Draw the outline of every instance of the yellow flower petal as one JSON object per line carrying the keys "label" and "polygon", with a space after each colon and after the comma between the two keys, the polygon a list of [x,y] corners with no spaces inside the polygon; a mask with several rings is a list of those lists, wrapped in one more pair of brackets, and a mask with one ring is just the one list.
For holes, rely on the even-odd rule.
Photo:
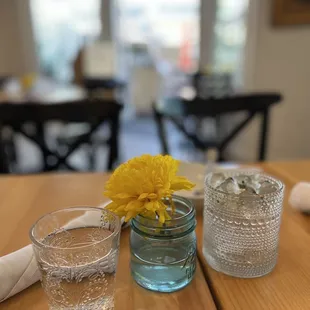
{"label": "yellow flower petal", "polygon": [[125,218],[125,222],[127,222],[133,218],[139,213],[135,211],[130,211],[128,212],[127,213]]}
{"label": "yellow flower petal", "polygon": [[123,211],[114,211],[114,215],[115,214],[119,217],[121,218],[126,216],[127,214],[127,212]]}
{"label": "yellow flower petal", "polygon": [[154,213],[155,209],[154,203],[155,202],[151,201],[147,203],[146,203],[144,207],[145,207],[145,209],[149,211],[153,211]]}
{"label": "yellow flower petal", "polygon": [[119,207],[119,204],[115,210],[115,212],[126,212],[125,207],[126,209],[126,204],[122,205],[120,205]]}
{"label": "yellow flower petal", "polygon": [[166,210],[164,210],[165,219],[167,220],[171,220],[171,216],[168,214]]}
{"label": "yellow flower petal", "polygon": [[147,193],[144,193],[140,194],[140,195],[138,199],[139,200],[143,200],[147,198],[149,194]]}
{"label": "yellow flower petal", "polygon": [[159,210],[161,211],[158,211],[159,218],[159,222],[161,223],[165,223],[165,211],[163,210]]}
{"label": "yellow flower petal", "polygon": [[134,201],[129,202],[125,208],[125,211],[129,211],[141,209],[140,208],[145,204],[141,201],[137,200],[132,200]]}
{"label": "yellow flower petal", "polygon": [[177,176],[175,177],[174,177],[171,183],[171,187],[170,188],[175,191],[182,190],[191,190],[195,185],[195,184],[191,182],[187,179],[188,178]]}
{"label": "yellow flower petal", "polygon": [[131,199],[135,197],[135,195],[131,195],[127,193],[120,193],[115,195],[114,194],[113,198],[118,199]]}
{"label": "yellow flower petal", "polygon": [[152,193],[148,195],[147,198],[152,199],[157,199],[158,197],[158,195],[154,193]]}
{"label": "yellow flower petal", "polygon": [[108,210],[112,211],[118,207],[118,205],[116,203],[112,202],[110,202],[105,208]]}
{"label": "yellow flower petal", "polygon": [[145,210],[140,214],[148,218],[152,219],[156,219],[157,216],[155,212],[147,210]]}

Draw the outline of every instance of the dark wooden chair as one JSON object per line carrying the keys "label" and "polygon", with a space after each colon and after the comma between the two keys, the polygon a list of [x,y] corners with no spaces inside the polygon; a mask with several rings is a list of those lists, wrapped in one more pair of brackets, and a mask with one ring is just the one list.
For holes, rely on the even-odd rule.
{"label": "dark wooden chair", "polygon": [[[84,77],[81,71],[79,81],[79,85],[83,87],[87,92],[87,97],[94,100],[98,99],[101,100],[111,100],[124,101],[121,95],[121,91],[125,88],[126,84],[113,78],[88,77]],[[70,144],[85,135],[83,132],[88,125],[84,123],[85,124],[80,124],[79,128],[76,133],[68,133],[72,127],[68,126],[66,134],[59,136],[57,140],[61,148],[65,146],[65,145]],[[88,144],[90,150],[89,155],[89,165],[90,169],[94,169],[95,165],[95,151],[98,147],[105,144],[105,139],[98,135],[92,137],[91,141],[83,144]]]}
{"label": "dark wooden chair", "polygon": [[[162,100],[154,104],[154,114],[157,125],[163,154],[168,154],[169,152],[164,126],[163,119],[167,118],[173,122],[176,126],[194,145],[198,150],[205,151],[211,147],[217,148],[219,155],[219,161],[224,159],[223,153],[227,146],[249,123],[258,114],[261,118],[261,127],[259,141],[260,146],[258,156],[258,160],[263,161],[266,157],[266,152],[268,140],[269,118],[269,111],[272,105],[280,102],[282,98],[280,94],[276,93],[259,93],[255,94],[248,94],[206,99],[196,98],[193,100],[183,100],[175,98]],[[207,141],[202,140],[195,132],[189,132],[184,125],[184,120],[190,116],[197,116],[201,118],[206,117],[216,117],[224,115],[231,115],[238,112],[245,112],[246,116],[222,139],[216,138],[215,140]]]}
{"label": "dark wooden chair", "polygon": [[[197,71],[192,77],[192,84],[196,95],[194,97],[202,99],[221,98],[230,96],[234,93],[233,89],[232,76],[230,73],[222,72],[205,72]],[[192,117],[190,121],[196,128],[197,134],[203,136],[205,132],[204,127],[205,129],[206,125],[210,128],[213,127],[215,132],[220,132],[222,125],[222,120],[221,115],[217,115],[214,117],[209,116],[208,119],[202,118],[198,116]]]}
{"label": "dark wooden chair", "polygon": [[[11,128],[16,132],[20,133],[38,146],[42,154],[44,163],[43,171],[49,171],[57,169],[62,165],[71,170],[78,170],[66,161],[83,143],[89,142],[93,133],[105,122],[109,123],[110,131],[110,136],[106,142],[109,148],[109,153],[107,167],[110,171],[118,158],[118,146],[119,118],[122,107],[119,103],[113,100],[92,99],[94,100],[86,99],[88,100],[73,101],[53,104],[49,104],[37,102],[28,102],[24,104],[18,104],[4,103],[0,105],[0,121],[3,126],[7,126]],[[44,125],[51,121],[59,121],[67,123],[72,122],[78,123],[80,122],[90,124],[89,131],[73,140],[67,147],[66,152],[61,153],[56,150],[51,150],[47,144],[44,135]],[[35,124],[36,129],[34,133],[28,132],[24,125],[28,123]]]}

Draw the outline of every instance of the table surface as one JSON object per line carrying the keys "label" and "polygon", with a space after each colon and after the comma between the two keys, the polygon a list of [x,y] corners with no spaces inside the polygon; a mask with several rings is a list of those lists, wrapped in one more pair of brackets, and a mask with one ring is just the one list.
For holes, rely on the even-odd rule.
{"label": "table surface", "polygon": [[39,102],[43,104],[49,104],[63,102],[67,102],[86,99],[87,97],[86,91],[81,87],[77,85],[61,83],[56,82],[50,79],[43,77],[39,77],[36,81],[33,87],[30,92],[26,93],[19,88],[18,81],[13,79],[10,84],[17,83],[17,84],[10,88],[8,87],[4,89],[0,90],[0,103],[6,102],[11,103],[22,104],[26,104],[29,102]]}
{"label": "table surface", "polygon": [[233,113],[242,111],[255,112],[260,112],[263,110],[268,109],[274,105],[280,103],[282,97],[277,93],[253,93],[239,92],[229,96],[215,98],[211,97],[206,99],[200,98],[190,98],[186,95],[167,97],[156,101],[155,107],[157,112],[169,117],[182,117],[190,115],[197,115],[206,117],[211,116],[229,113]]}
{"label": "table surface", "polygon": [[[266,163],[258,165],[267,172],[283,180],[286,186],[286,191],[283,216],[280,234],[279,257],[277,265],[273,272],[266,276],[254,279],[239,279],[227,276],[211,269],[206,263],[201,251],[202,237],[202,223],[201,214],[197,215],[198,261],[198,267],[196,275],[192,283],[184,289],[172,294],[163,294],[150,292],[136,285],[130,275],[129,266],[129,256],[128,229],[122,232],[120,257],[117,274],[116,310],[142,310],[146,309],[159,310],[215,309],[240,310],[272,309],[276,310],[295,309],[309,309],[310,301],[309,287],[310,281],[310,218],[292,209],[288,204],[287,197],[293,185],[299,181],[310,181],[310,159],[309,161]],[[103,202],[102,189],[107,178],[107,174],[48,174],[31,176],[8,176],[0,177],[0,235],[0,256],[7,254],[29,243],[28,231],[30,226],[40,216],[48,212],[70,206],[81,205],[98,205]],[[29,288],[0,304],[0,310],[4,309],[8,310],[15,309],[40,310],[48,309],[45,296],[38,282]]]}
{"label": "table surface", "polygon": [[[101,78],[99,77],[88,77],[84,79],[84,87],[69,83],[63,83],[57,82],[49,78],[43,76],[37,78],[33,86],[29,92],[23,92],[20,87],[18,80],[14,79],[11,80],[11,87],[7,87],[0,89],[0,103],[25,104],[32,102],[43,104],[69,103],[76,101],[88,99],[87,88],[93,89],[95,85],[97,90],[96,95],[103,99],[111,99],[115,98],[115,90],[118,88],[125,87],[125,83],[117,80],[112,77]],[[12,88],[12,83],[14,84]]]}

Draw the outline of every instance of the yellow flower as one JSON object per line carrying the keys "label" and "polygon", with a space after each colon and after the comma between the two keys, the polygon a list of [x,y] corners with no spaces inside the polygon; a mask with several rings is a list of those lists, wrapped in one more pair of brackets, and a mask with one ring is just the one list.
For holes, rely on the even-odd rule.
{"label": "yellow flower", "polygon": [[167,207],[162,200],[164,198],[172,199],[172,195],[175,191],[182,190],[191,190],[195,185],[185,178],[176,175],[179,166],[179,162],[170,156],[156,155],[157,156],[144,155],[136,157],[121,165],[116,169],[106,184],[104,195],[113,201],[106,207],[110,210],[121,217],[125,216],[125,222],[139,214],[152,218],[158,218],[159,222],[163,223],[171,218],[166,211]]}

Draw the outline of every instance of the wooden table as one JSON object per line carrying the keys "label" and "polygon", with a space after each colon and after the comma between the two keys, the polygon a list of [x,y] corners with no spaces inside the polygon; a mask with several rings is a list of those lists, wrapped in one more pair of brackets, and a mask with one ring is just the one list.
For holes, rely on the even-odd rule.
{"label": "wooden table", "polygon": [[[192,283],[181,291],[170,294],[161,294],[148,291],[135,284],[130,275],[129,266],[129,259],[128,230],[122,231],[120,257],[117,275],[116,310],[184,310],[216,309],[233,310],[263,310],[268,309],[275,310],[310,309],[310,217],[305,216],[291,209],[287,201],[288,194],[295,183],[302,180],[310,181],[310,161],[294,162],[265,163],[260,165],[265,171],[282,179],[286,185],[286,193],[280,237],[279,258],[277,266],[271,274],[258,279],[239,279],[227,276],[212,270],[206,263],[201,252],[202,232],[202,226],[201,215],[198,215],[197,235],[198,239],[198,267],[196,275]],[[74,205],[98,205],[103,202],[102,189],[108,175],[100,174],[49,174],[33,176],[14,176],[0,177],[0,256],[11,252],[29,243],[28,231],[30,226],[40,216],[47,212]],[[0,304],[0,310],[22,309],[33,310],[48,309],[45,296],[38,282],[28,289]]]}

